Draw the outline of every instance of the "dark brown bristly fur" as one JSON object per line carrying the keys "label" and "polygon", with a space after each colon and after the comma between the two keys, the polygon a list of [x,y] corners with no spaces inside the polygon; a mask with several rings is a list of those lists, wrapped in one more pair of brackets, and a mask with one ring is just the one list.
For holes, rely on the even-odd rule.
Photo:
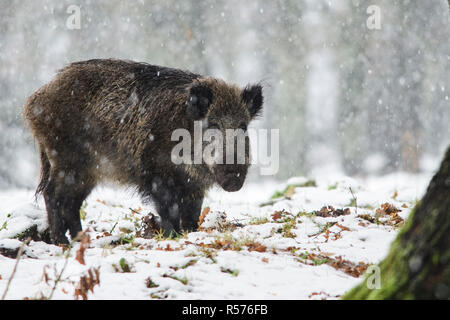
{"label": "dark brown bristly fur", "polygon": [[175,165],[171,160],[171,151],[178,141],[171,141],[172,131],[183,128],[194,134],[194,121],[199,120],[217,124],[223,132],[226,128],[237,128],[245,125],[260,112],[262,105],[261,85],[247,86],[244,90],[220,80],[176,69],[129,61],[102,59],[72,63],[60,71],[53,80],[34,93],[27,101],[24,111],[24,117],[38,143],[41,162],[41,178],[35,194],[44,195],[49,221],[51,238],[54,243],[67,243],[66,230],[74,238],[81,229],[79,210],[83,202],[97,184],[106,179],[137,187],[143,197],[153,200],[161,218],[161,226],[166,233],[196,229],[205,191],[217,181],[225,190],[235,191],[241,188],[247,171],[248,163],[237,165]]}

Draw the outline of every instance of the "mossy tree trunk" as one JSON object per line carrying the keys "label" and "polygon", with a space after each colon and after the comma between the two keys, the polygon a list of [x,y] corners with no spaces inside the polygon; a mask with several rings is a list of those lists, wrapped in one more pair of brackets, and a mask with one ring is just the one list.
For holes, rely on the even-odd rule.
{"label": "mossy tree trunk", "polygon": [[439,170],[433,177],[423,198],[413,211],[391,247],[387,257],[380,263],[381,289],[369,289],[367,285],[367,279],[344,296],[344,299],[450,299],[450,147],[449,147]]}

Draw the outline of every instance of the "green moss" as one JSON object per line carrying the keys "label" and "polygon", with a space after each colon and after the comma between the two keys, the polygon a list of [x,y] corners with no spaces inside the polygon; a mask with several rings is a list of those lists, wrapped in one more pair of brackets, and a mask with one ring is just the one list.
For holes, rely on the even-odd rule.
{"label": "green moss", "polygon": [[190,260],[185,264],[181,266],[181,269],[185,269],[196,264],[198,260],[194,259],[193,259],[191,260]]}
{"label": "green moss", "polygon": [[356,198],[352,198],[347,206],[351,207],[355,207],[357,206],[357,202]]}
{"label": "green moss", "polygon": [[315,258],[313,261],[314,265],[319,266],[323,264],[324,264],[328,263],[329,259],[328,258],[320,259]]}
{"label": "green moss", "polygon": [[118,265],[114,264],[112,266],[116,272],[121,273],[128,273],[133,272],[131,267],[127,260],[125,258],[121,258]]}
{"label": "green moss", "polygon": [[277,191],[272,195],[271,199],[275,199],[283,197],[291,197],[295,192],[295,188],[302,187],[316,187],[317,185],[315,180],[309,180],[304,183],[300,184],[291,184],[285,187],[286,188],[282,191]]}
{"label": "green moss", "polygon": [[283,236],[283,237],[290,238],[295,238],[296,236],[292,231],[292,229],[294,229],[296,225],[295,220],[291,220],[283,224],[282,230]]}
{"label": "green moss", "polygon": [[21,241],[24,241],[29,238],[34,241],[43,241],[49,243],[50,243],[50,234],[48,229],[47,229],[42,232],[38,232],[37,225],[34,225],[22,232],[15,235],[13,238],[17,239]]}
{"label": "green moss", "polygon": [[[381,280],[381,289],[369,289],[367,285],[368,276],[357,286],[344,295],[342,299],[416,299],[418,292],[413,290],[413,283],[425,283],[432,273],[432,267],[442,263],[438,249],[440,247],[438,242],[446,236],[442,233],[447,232],[448,227],[439,225],[436,229],[436,220],[432,218],[434,209],[429,210],[427,214],[427,219],[420,219],[416,216],[420,206],[420,202],[413,210],[408,219],[391,246],[387,257],[379,264]],[[424,246],[430,247],[428,262],[426,256],[421,263],[421,267],[418,273],[414,275],[414,280],[410,279],[411,274],[409,265],[413,259],[424,254]],[[411,236],[416,237],[419,233],[426,236],[418,241],[411,241]],[[443,279],[450,279],[450,277],[445,278],[445,274],[450,274],[450,268],[446,267],[442,273]],[[446,254],[450,255],[448,249]]]}
{"label": "green moss", "polygon": [[299,212],[297,215],[297,217],[306,217],[311,218],[316,216],[314,212]]}
{"label": "green moss", "polygon": [[87,206],[87,202],[85,201],[80,209],[80,218],[81,220],[85,220],[86,216],[86,210],[85,210]]}
{"label": "green moss", "polygon": [[10,212],[8,215],[7,213],[7,218],[0,227],[0,231],[6,229],[7,229],[7,224],[8,220],[11,216]]}
{"label": "green moss", "polygon": [[178,233],[174,231],[171,231],[169,235],[167,237],[164,233],[162,229],[158,230],[153,233],[153,239],[157,241],[162,241],[171,240],[178,241],[182,239],[186,239],[187,238],[188,232],[184,231],[182,233]]}
{"label": "green moss", "polygon": [[401,287],[404,285],[408,278],[408,269],[403,260],[402,254],[400,254],[402,248],[399,244],[399,239],[397,238],[392,245],[388,257],[380,264],[381,288],[379,289],[370,289],[367,285],[369,275],[366,275],[362,283],[343,296],[343,299],[359,300],[364,299],[372,300],[387,299],[394,297]]}
{"label": "green moss", "polygon": [[228,273],[235,277],[237,277],[239,274],[239,270],[235,269],[233,269],[221,267],[221,272]]}
{"label": "green moss", "polygon": [[266,217],[255,217],[250,220],[248,224],[251,225],[257,225],[264,224],[269,222],[269,219]]}
{"label": "green moss", "polygon": [[331,191],[329,190],[333,190],[337,189],[338,183],[337,182],[333,185],[328,186],[328,190]]}
{"label": "green moss", "polygon": [[186,277],[181,278],[174,275],[164,274],[163,273],[163,277],[170,278],[174,280],[176,280],[182,283],[183,285],[187,285],[189,281],[188,280]]}
{"label": "green moss", "polygon": [[149,276],[146,280],[146,287],[149,288],[155,288],[160,286],[154,282]]}

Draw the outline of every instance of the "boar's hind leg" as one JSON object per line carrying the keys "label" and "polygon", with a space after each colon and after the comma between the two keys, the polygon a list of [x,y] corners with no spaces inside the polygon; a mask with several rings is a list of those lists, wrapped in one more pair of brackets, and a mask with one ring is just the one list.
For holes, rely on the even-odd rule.
{"label": "boar's hind leg", "polygon": [[59,214],[59,203],[55,195],[55,190],[58,189],[54,179],[50,178],[46,186],[44,187],[43,194],[46,206],[47,212],[50,231],[51,241],[55,244],[68,244],[68,241],[65,235],[67,228],[63,219]]}
{"label": "boar's hind leg", "polygon": [[65,233],[68,229],[73,240],[82,229],[79,212],[82,204],[85,199],[89,194],[92,189],[92,185],[85,175],[71,169],[65,170],[57,170],[52,168],[49,181],[44,191],[44,197],[46,204],[51,235],[53,243],[68,243]]}

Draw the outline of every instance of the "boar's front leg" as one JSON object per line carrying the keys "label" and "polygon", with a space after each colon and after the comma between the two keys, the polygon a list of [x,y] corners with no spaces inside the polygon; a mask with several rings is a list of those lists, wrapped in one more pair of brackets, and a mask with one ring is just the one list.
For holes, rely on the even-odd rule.
{"label": "boar's front leg", "polygon": [[147,185],[147,190],[143,191],[144,195],[149,195],[152,199],[156,206],[156,209],[161,219],[161,229],[166,237],[180,232],[180,215],[178,203],[179,203],[177,193],[174,187],[174,180],[170,178],[164,180],[159,177],[154,177]]}
{"label": "boar's front leg", "polygon": [[203,200],[203,192],[193,184],[188,182],[190,180],[185,177],[169,177],[164,180],[157,178],[152,180],[152,190],[151,195],[156,205],[158,213],[161,218],[161,226],[166,237],[175,232],[179,234],[182,230],[189,231],[196,230]]}
{"label": "boar's front leg", "polygon": [[182,230],[187,231],[196,231],[198,227],[198,223],[202,205],[203,201],[203,194],[199,194],[198,192],[187,192],[182,200],[181,207],[181,226]]}

